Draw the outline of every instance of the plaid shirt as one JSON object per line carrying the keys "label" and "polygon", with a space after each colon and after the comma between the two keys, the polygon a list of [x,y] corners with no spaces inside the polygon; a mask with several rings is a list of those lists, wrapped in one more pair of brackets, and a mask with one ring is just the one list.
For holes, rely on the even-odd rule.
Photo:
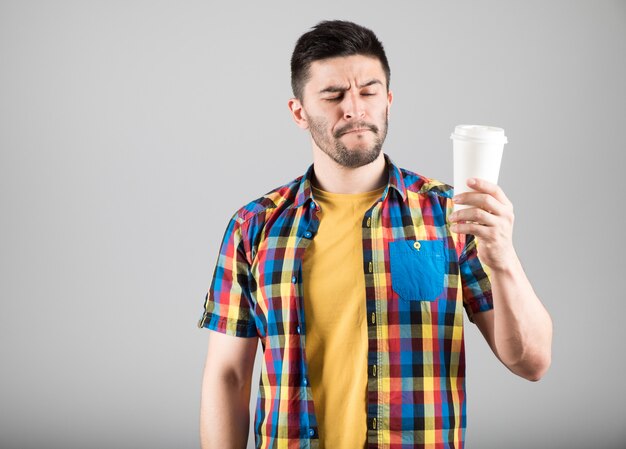
{"label": "plaid shirt", "polygon": [[[388,184],[379,200],[365,214],[362,221],[363,265],[368,333],[367,386],[367,447],[371,449],[432,448],[463,448],[466,420],[463,307],[472,321],[472,314],[493,308],[488,274],[479,261],[474,236],[452,233],[446,218],[452,211],[452,187],[399,168],[385,155],[388,172]],[[305,344],[306,319],[303,306],[302,265],[304,253],[319,228],[318,207],[311,189],[312,164],[304,175],[241,208],[231,219],[226,230],[199,326],[239,337],[259,337],[264,351],[254,427],[257,448],[319,448],[319,436],[311,387],[308,383]]]}

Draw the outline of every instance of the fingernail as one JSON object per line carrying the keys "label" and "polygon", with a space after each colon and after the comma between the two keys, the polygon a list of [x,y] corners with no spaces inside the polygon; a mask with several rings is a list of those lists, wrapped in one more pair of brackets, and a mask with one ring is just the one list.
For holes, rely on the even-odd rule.
{"label": "fingernail", "polygon": [[471,186],[476,184],[476,180],[473,178],[469,178],[467,182],[468,185]]}

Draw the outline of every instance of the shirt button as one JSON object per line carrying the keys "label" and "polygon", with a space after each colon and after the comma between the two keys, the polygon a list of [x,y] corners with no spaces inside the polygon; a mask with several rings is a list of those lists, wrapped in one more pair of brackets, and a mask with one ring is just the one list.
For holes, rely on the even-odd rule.
{"label": "shirt button", "polygon": [[306,231],[308,232],[305,232],[304,236],[307,238],[311,238],[312,234],[310,231]]}
{"label": "shirt button", "polygon": [[315,434],[315,430],[312,428],[310,428],[309,431],[309,436],[313,437]]}
{"label": "shirt button", "polygon": [[292,276],[292,283],[296,283],[297,281],[297,280],[296,276]]}
{"label": "shirt button", "polygon": [[303,382],[304,386],[307,386],[308,384],[308,382],[306,378],[304,378]]}
{"label": "shirt button", "polygon": [[370,261],[368,265],[369,274],[370,273],[374,272],[373,271],[373,265],[371,261]]}
{"label": "shirt button", "polygon": [[312,208],[315,208],[316,206],[316,204],[312,201],[310,204],[311,209]]}
{"label": "shirt button", "polygon": [[301,329],[300,326],[297,326],[296,330],[299,335],[301,333]]}
{"label": "shirt button", "polygon": [[367,222],[367,226],[368,228],[371,227],[371,217],[368,217]]}

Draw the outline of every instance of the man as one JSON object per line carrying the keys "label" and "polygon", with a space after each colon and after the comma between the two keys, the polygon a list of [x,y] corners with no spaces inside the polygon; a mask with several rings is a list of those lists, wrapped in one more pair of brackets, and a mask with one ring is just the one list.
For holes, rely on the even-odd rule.
{"label": "man", "polygon": [[[304,175],[237,210],[228,225],[199,326],[211,329],[203,383],[201,414],[201,440],[204,448],[244,448],[247,442],[251,375],[259,338],[264,350],[255,422],[256,448],[462,448],[465,434],[465,372],[463,330],[463,309],[477,326],[498,358],[513,372],[529,380],[538,380],[550,365],[552,322],[525,276],[512,244],[513,207],[500,188],[480,179],[470,186],[476,190],[453,197],[451,186],[399,168],[382,151],[393,94],[389,89],[390,70],[382,45],[371,31],[348,21],[322,22],[299,38],[291,60],[293,96],[288,105],[296,125],[310,132],[314,161]],[[452,215],[453,202],[472,206]]]}

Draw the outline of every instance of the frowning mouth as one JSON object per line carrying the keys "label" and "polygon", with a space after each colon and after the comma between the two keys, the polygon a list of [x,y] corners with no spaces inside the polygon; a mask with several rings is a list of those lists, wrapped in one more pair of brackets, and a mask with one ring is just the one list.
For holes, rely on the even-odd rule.
{"label": "frowning mouth", "polygon": [[357,133],[362,133],[367,131],[371,131],[370,129],[366,128],[359,128],[357,129],[353,129],[345,132],[342,134]]}
{"label": "frowning mouth", "polygon": [[346,134],[362,134],[366,132],[371,132],[377,134],[379,130],[377,126],[363,122],[353,123],[349,125],[345,125],[343,128],[339,128],[334,134],[334,137],[337,138]]}

